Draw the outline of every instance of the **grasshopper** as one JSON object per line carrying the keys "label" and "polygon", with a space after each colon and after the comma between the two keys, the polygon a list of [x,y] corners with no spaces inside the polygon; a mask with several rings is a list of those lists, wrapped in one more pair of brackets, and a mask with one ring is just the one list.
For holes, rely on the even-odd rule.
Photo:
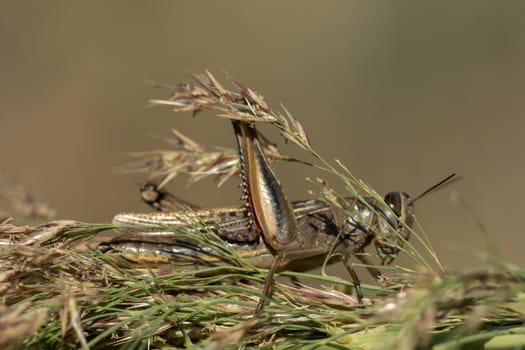
{"label": "grasshopper", "polygon": [[[381,202],[373,198],[344,198],[348,205],[346,211],[323,200],[313,200],[289,202],[264,154],[254,124],[250,122],[232,120],[239,151],[243,192],[243,198],[246,202],[246,206],[214,209],[196,209],[165,211],[169,208],[181,208],[180,200],[151,184],[145,185],[142,189],[143,199],[159,212],[141,213],[122,213],[115,216],[113,222],[120,225],[139,225],[144,228],[150,226],[152,230],[145,229],[130,236],[117,237],[99,247],[103,250],[117,252],[130,261],[166,262],[173,261],[191,263],[215,263],[223,260],[219,255],[199,246],[194,242],[179,238],[176,233],[159,230],[158,225],[168,226],[171,230],[195,230],[195,223],[200,222],[210,229],[255,266],[269,269],[263,290],[263,296],[258,303],[255,314],[260,315],[269,295],[274,273],[278,269],[303,270],[317,266],[330,254],[340,256],[352,279],[359,305],[364,301],[359,279],[350,262],[351,255],[370,265],[362,252],[373,242],[383,264],[390,264],[399,252],[405,240],[409,239],[413,218],[415,201],[449,181],[455,174],[449,176],[413,199],[405,192],[389,192]],[[369,272],[378,279],[382,273],[370,266]]]}

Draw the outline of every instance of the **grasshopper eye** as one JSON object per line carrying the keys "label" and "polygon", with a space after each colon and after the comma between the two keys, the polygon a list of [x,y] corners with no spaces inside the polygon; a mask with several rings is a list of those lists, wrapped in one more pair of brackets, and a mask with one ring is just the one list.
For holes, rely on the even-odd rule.
{"label": "grasshopper eye", "polygon": [[397,216],[402,218],[407,215],[413,215],[413,202],[408,194],[404,192],[390,192],[385,196],[384,201]]}
{"label": "grasshopper eye", "polygon": [[388,192],[384,198],[385,202],[395,214],[399,217],[401,214],[402,207],[403,201],[403,197],[402,199],[403,194],[399,192],[390,192],[389,194]]}

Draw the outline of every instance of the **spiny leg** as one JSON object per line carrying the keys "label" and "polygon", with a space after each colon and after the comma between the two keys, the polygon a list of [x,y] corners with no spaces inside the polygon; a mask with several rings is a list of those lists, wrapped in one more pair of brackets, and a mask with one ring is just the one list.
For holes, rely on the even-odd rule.
{"label": "spiny leg", "polygon": [[262,297],[259,302],[256,309],[255,316],[260,316],[264,307],[266,303],[267,298],[271,295],[271,288],[273,281],[273,277],[278,268],[281,261],[290,261],[318,256],[323,253],[324,249],[320,247],[313,248],[297,250],[283,251],[275,255],[268,273],[263,289]]}
{"label": "spiny leg", "polygon": [[254,316],[258,318],[261,314],[267,301],[267,299],[271,294],[271,289],[273,281],[273,277],[278,267],[281,260],[281,255],[275,255],[271,266],[268,272],[263,288],[262,295],[257,305]]}
{"label": "spiny leg", "polygon": [[263,297],[256,308],[255,315],[257,316],[261,314],[265,304],[266,298],[270,293],[274,274],[282,257],[280,253],[285,250],[287,245],[295,239],[297,234],[297,224],[294,211],[291,204],[287,199],[283,190],[272,170],[261,146],[254,125],[249,123],[233,120],[232,124],[236,135],[240,159],[243,193],[252,221],[252,232],[246,232],[247,238],[256,239],[261,232],[265,243],[276,253],[263,288]]}
{"label": "spiny leg", "polygon": [[257,132],[253,124],[233,120],[232,122],[237,138],[241,167],[242,184],[245,198],[255,226],[261,231],[265,242],[274,252],[279,252],[295,239],[297,234],[297,224],[293,208],[271,168],[258,139]]}

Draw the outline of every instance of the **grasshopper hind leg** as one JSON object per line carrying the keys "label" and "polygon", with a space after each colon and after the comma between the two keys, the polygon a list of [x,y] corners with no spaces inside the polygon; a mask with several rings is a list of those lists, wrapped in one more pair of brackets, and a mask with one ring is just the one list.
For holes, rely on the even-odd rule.
{"label": "grasshopper hind leg", "polygon": [[267,300],[271,293],[271,289],[273,282],[273,277],[281,261],[282,257],[279,254],[275,255],[270,268],[266,277],[261,297],[257,305],[254,315],[255,317],[259,317],[261,315],[265,305],[266,305]]}

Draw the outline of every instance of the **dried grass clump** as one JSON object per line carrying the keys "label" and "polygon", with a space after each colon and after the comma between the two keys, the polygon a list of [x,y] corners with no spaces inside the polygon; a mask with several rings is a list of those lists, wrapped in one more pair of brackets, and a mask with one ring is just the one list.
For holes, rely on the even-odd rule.
{"label": "dried grass clump", "polygon": [[[3,238],[0,259],[0,293],[3,302],[0,311],[0,346],[10,348],[98,348],[112,346],[131,348],[177,346],[209,348],[267,346],[278,348],[316,348],[323,346],[332,348],[381,349],[390,348],[409,349],[462,344],[482,344],[489,340],[503,339],[504,335],[524,333],[523,320],[525,309],[525,272],[503,266],[457,273],[415,272],[389,274],[388,287],[364,286],[370,304],[363,308],[358,306],[354,297],[334,289],[335,285],[350,287],[352,283],[336,277],[282,271],[281,276],[320,281],[324,288],[300,287],[276,281],[270,304],[266,307],[263,319],[253,319],[253,312],[261,294],[260,285],[265,277],[265,271],[246,264],[241,258],[233,253],[228,256],[233,266],[215,266],[193,270],[178,270],[176,265],[141,267],[129,265],[118,257],[110,257],[94,249],[79,251],[73,249],[76,239],[89,237],[112,226],[64,222],[51,222],[45,225],[21,228],[3,224],[0,229]],[[229,249],[218,240],[201,242],[213,249]],[[403,287],[403,292],[395,294],[393,286]],[[35,237],[46,237],[45,241]]]}

